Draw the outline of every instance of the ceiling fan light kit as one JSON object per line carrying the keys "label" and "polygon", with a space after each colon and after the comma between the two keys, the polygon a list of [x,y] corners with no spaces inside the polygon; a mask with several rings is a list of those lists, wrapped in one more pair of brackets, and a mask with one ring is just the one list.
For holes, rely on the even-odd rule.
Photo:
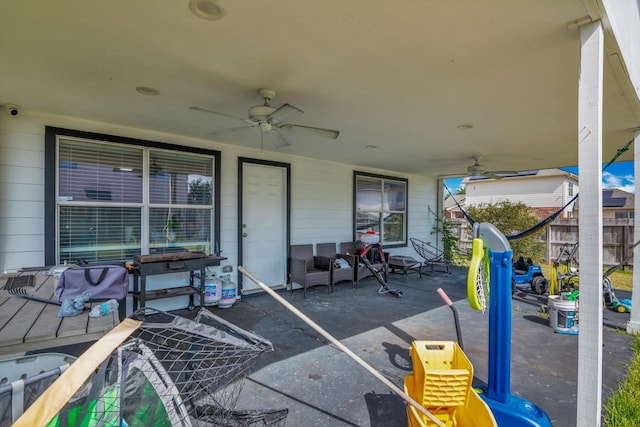
{"label": "ceiling fan light kit", "polygon": [[336,130],[287,123],[287,121],[305,112],[303,110],[290,104],[285,103],[277,107],[272,106],[270,103],[276,93],[274,89],[261,88],[256,91],[263,99],[263,104],[250,107],[248,110],[248,119],[242,118],[196,106],[190,107],[190,109],[198,111],[206,112],[241,121],[247,124],[246,126],[230,128],[220,131],[211,133],[217,135],[234,132],[258,126],[262,134],[261,141],[265,135],[272,143],[276,147],[282,147],[290,145],[287,140],[279,131],[282,129],[309,134],[320,137],[331,139],[336,139],[340,132]]}

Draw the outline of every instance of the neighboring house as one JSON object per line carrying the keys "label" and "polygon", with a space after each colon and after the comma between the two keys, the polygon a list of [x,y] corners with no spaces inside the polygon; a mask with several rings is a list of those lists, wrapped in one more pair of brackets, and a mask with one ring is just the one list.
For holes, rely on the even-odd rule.
{"label": "neighboring house", "polygon": [[602,191],[603,214],[603,218],[624,219],[634,218],[634,207],[635,199],[634,194],[618,189],[606,189]]}
{"label": "neighboring house", "polygon": [[[512,176],[499,179],[464,178],[466,194],[450,197],[445,200],[444,206],[447,218],[465,218],[457,204],[463,207],[497,203],[504,200],[516,203],[521,202],[530,207],[532,212],[540,219],[546,218],[554,213],[571,201],[574,196],[578,194],[578,177],[574,174],[557,169],[550,169],[523,173],[518,176]],[[617,189],[604,189],[602,193],[603,213],[603,219],[625,219],[634,218],[634,194]],[[557,218],[571,218],[578,217],[579,209],[579,198],[572,202],[559,214]]]}
{"label": "neighboring house", "polygon": [[465,194],[455,194],[446,198],[444,202],[444,207],[445,217],[450,219],[465,218],[459,206],[464,207],[466,202],[466,198]]}
{"label": "neighboring house", "polygon": [[478,206],[484,204],[493,204],[506,200],[515,203],[521,202],[530,207],[538,218],[543,219],[556,212],[565,205],[569,204],[558,217],[563,218],[570,218],[574,216],[574,209],[576,202],[571,200],[578,192],[578,175],[558,169],[546,169],[534,171],[523,172],[516,176],[509,176],[499,179],[468,177],[463,180],[466,186],[465,206]]}

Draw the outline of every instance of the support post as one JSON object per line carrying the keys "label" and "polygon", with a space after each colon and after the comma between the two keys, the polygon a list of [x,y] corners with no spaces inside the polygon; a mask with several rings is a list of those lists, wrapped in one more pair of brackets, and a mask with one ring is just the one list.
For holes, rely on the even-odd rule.
{"label": "support post", "polygon": [[601,22],[597,21],[580,26],[581,54],[578,99],[578,151],[580,183],[579,245],[580,275],[580,293],[577,400],[577,426],[597,427],[601,425],[602,381],[602,345],[603,341],[602,324],[602,271],[603,259],[602,240],[602,129],[604,33]]}
{"label": "support post", "polygon": [[[632,296],[632,308],[629,322],[627,326],[627,332],[631,334],[640,334],[640,309],[637,308],[640,307],[640,250],[634,250],[633,263],[633,277]],[[634,168],[635,176],[640,177],[640,131],[636,131],[634,138]],[[634,209],[635,213],[634,218],[634,243],[640,241],[640,197],[636,197]]]}

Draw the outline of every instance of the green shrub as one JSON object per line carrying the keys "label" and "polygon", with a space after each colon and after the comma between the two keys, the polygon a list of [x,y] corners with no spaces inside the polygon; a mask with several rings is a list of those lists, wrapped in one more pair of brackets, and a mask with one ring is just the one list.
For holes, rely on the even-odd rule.
{"label": "green shrub", "polygon": [[[493,224],[506,236],[514,235],[529,229],[540,222],[535,215],[531,213],[529,207],[522,203],[514,203],[507,201],[502,201],[495,204],[484,204],[477,206],[472,206],[467,209],[467,213],[477,222],[488,222]],[[525,259],[530,258],[536,263],[540,263],[544,254],[544,248],[537,233],[534,233],[529,236],[511,240],[509,241],[513,254],[514,261],[520,256],[524,257]]]}

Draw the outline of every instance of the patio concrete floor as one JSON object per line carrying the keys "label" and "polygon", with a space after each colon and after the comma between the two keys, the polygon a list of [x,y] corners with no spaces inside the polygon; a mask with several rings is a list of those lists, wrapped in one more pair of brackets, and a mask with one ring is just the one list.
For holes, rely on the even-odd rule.
{"label": "patio concrete floor", "polygon": [[[237,409],[288,409],[287,426],[352,426],[391,427],[407,425],[404,403],[373,376],[267,294],[259,294],[242,298],[229,308],[210,307],[212,312],[245,329],[256,333],[273,342],[276,351],[262,354],[244,386]],[[407,349],[413,340],[457,340],[452,312],[435,292],[441,286],[454,302],[459,314],[465,353],[474,365],[476,385],[486,385],[488,372],[487,353],[488,316],[471,309],[466,300],[466,269],[453,268],[453,275],[432,274],[424,275],[410,274],[405,282],[401,275],[391,274],[388,286],[403,291],[403,298],[377,293],[380,284],[373,278],[364,279],[356,290],[348,283],[338,284],[330,295],[325,286],[309,289],[305,300],[302,290],[280,292],[282,296],[402,389],[404,376],[412,371]],[[575,426],[576,418],[577,366],[578,336],[554,333],[546,317],[540,315],[541,305],[546,304],[547,297],[533,294],[523,288],[516,292],[512,300],[512,338],[511,393],[536,404],[546,412],[555,427]],[[630,315],[607,310],[604,314],[603,381],[603,402],[626,372],[626,366],[633,353],[630,347],[632,337],[622,332]],[[174,313],[188,317],[196,313],[182,310]],[[618,291],[618,298],[629,297]]]}

